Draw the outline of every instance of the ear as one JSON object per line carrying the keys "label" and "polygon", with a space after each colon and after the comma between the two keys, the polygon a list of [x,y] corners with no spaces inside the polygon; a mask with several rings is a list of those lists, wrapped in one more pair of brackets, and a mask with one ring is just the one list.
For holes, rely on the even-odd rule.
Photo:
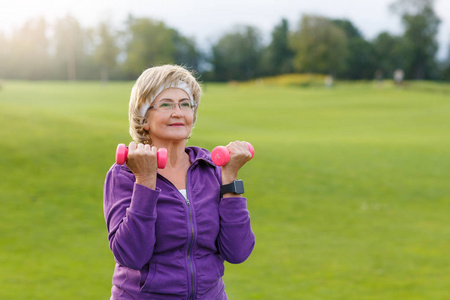
{"label": "ear", "polygon": [[146,123],[143,128],[144,130],[148,132],[150,128],[149,129],[149,125],[150,124]]}

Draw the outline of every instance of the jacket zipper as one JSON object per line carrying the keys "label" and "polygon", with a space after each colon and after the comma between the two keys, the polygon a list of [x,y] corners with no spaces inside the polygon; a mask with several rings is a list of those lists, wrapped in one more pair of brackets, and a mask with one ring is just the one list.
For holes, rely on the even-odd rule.
{"label": "jacket zipper", "polygon": [[191,280],[191,292],[189,296],[189,299],[194,299],[194,276],[193,263],[191,258],[193,242],[194,242],[194,228],[192,220],[192,213],[190,203],[188,199],[186,199],[186,203],[188,207],[189,214],[189,218],[191,230],[191,239],[189,243],[187,256],[190,270]]}
{"label": "jacket zipper", "polygon": [[[193,262],[191,258],[193,243],[194,243],[195,235],[192,213],[191,204],[189,200],[189,183],[190,185],[189,176],[189,172],[193,164],[189,167],[187,174],[186,191],[186,193],[187,197],[182,196],[188,208],[189,218],[189,223],[191,231],[191,235],[189,243],[187,256],[190,272],[191,286],[190,284],[191,292],[188,297],[189,300],[193,300],[195,296],[194,288],[195,288],[194,282],[195,278]],[[162,179],[171,185],[176,189],[172,182],[171,182],[163,176],[159,174],[158,174]]]}
{"label": "jacket zipper", "polygon": [[190,184],[190,176],[189,176],[192,165],[188,169],[187,173],[186,182],[186,202],[188,207],[189,217],[189,221],[191,229],[191,240],[188,247],[188,251],[187,256],[191,274],[191,293],[189,297],[189,299],[193,300],[194,299],[195,291],[195,284],[194,267],[193,262],[191,258],[193,245],[195,237],[194,224],[193,225],[192,210],[191,205],[189,200],[190,196],[189,194],[190,188],[189,190]]}

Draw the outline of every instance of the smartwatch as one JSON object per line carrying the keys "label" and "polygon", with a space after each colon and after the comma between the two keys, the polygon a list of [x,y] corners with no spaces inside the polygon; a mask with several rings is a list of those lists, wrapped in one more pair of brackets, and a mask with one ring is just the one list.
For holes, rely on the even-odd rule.
{"label": "smartwatch", "polygon": [[242,180],[236,180],[232,182],[232,183],[224,185],[221,185],[220,190],[221,195],[224,195],[225,193],[242,194],[244,193],[244,185]]}

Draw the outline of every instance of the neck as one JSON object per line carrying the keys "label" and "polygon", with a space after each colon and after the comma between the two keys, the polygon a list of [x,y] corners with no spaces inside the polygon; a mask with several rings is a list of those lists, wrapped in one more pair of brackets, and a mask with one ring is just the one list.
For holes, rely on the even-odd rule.
{"label": "neck", "polygon": [[153,146],[157,147],[157,149],[166,148],[168,152],[168,158],[167,162],[166,169],[171,169],[179,167],[185,164],[189,160],[186,152],[185,151],[186,141],[185,140],[181,141],[171,141],[167,142],[159,141],[153,142]]}

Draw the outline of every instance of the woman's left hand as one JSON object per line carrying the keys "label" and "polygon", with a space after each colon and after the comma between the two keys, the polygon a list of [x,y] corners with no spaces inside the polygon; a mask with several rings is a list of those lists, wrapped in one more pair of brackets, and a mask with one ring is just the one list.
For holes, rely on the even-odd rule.
{"label": "woman's left hand", "polygon": [[247,142],[241,141],[230,142],[226,147],[230,153],[230,158],[229,162],[225,165],[221,167],[222,171],[222,184],[226,184],[230,183],[235,180],[237,180],[238,172],[242,166],[252,158]]}

